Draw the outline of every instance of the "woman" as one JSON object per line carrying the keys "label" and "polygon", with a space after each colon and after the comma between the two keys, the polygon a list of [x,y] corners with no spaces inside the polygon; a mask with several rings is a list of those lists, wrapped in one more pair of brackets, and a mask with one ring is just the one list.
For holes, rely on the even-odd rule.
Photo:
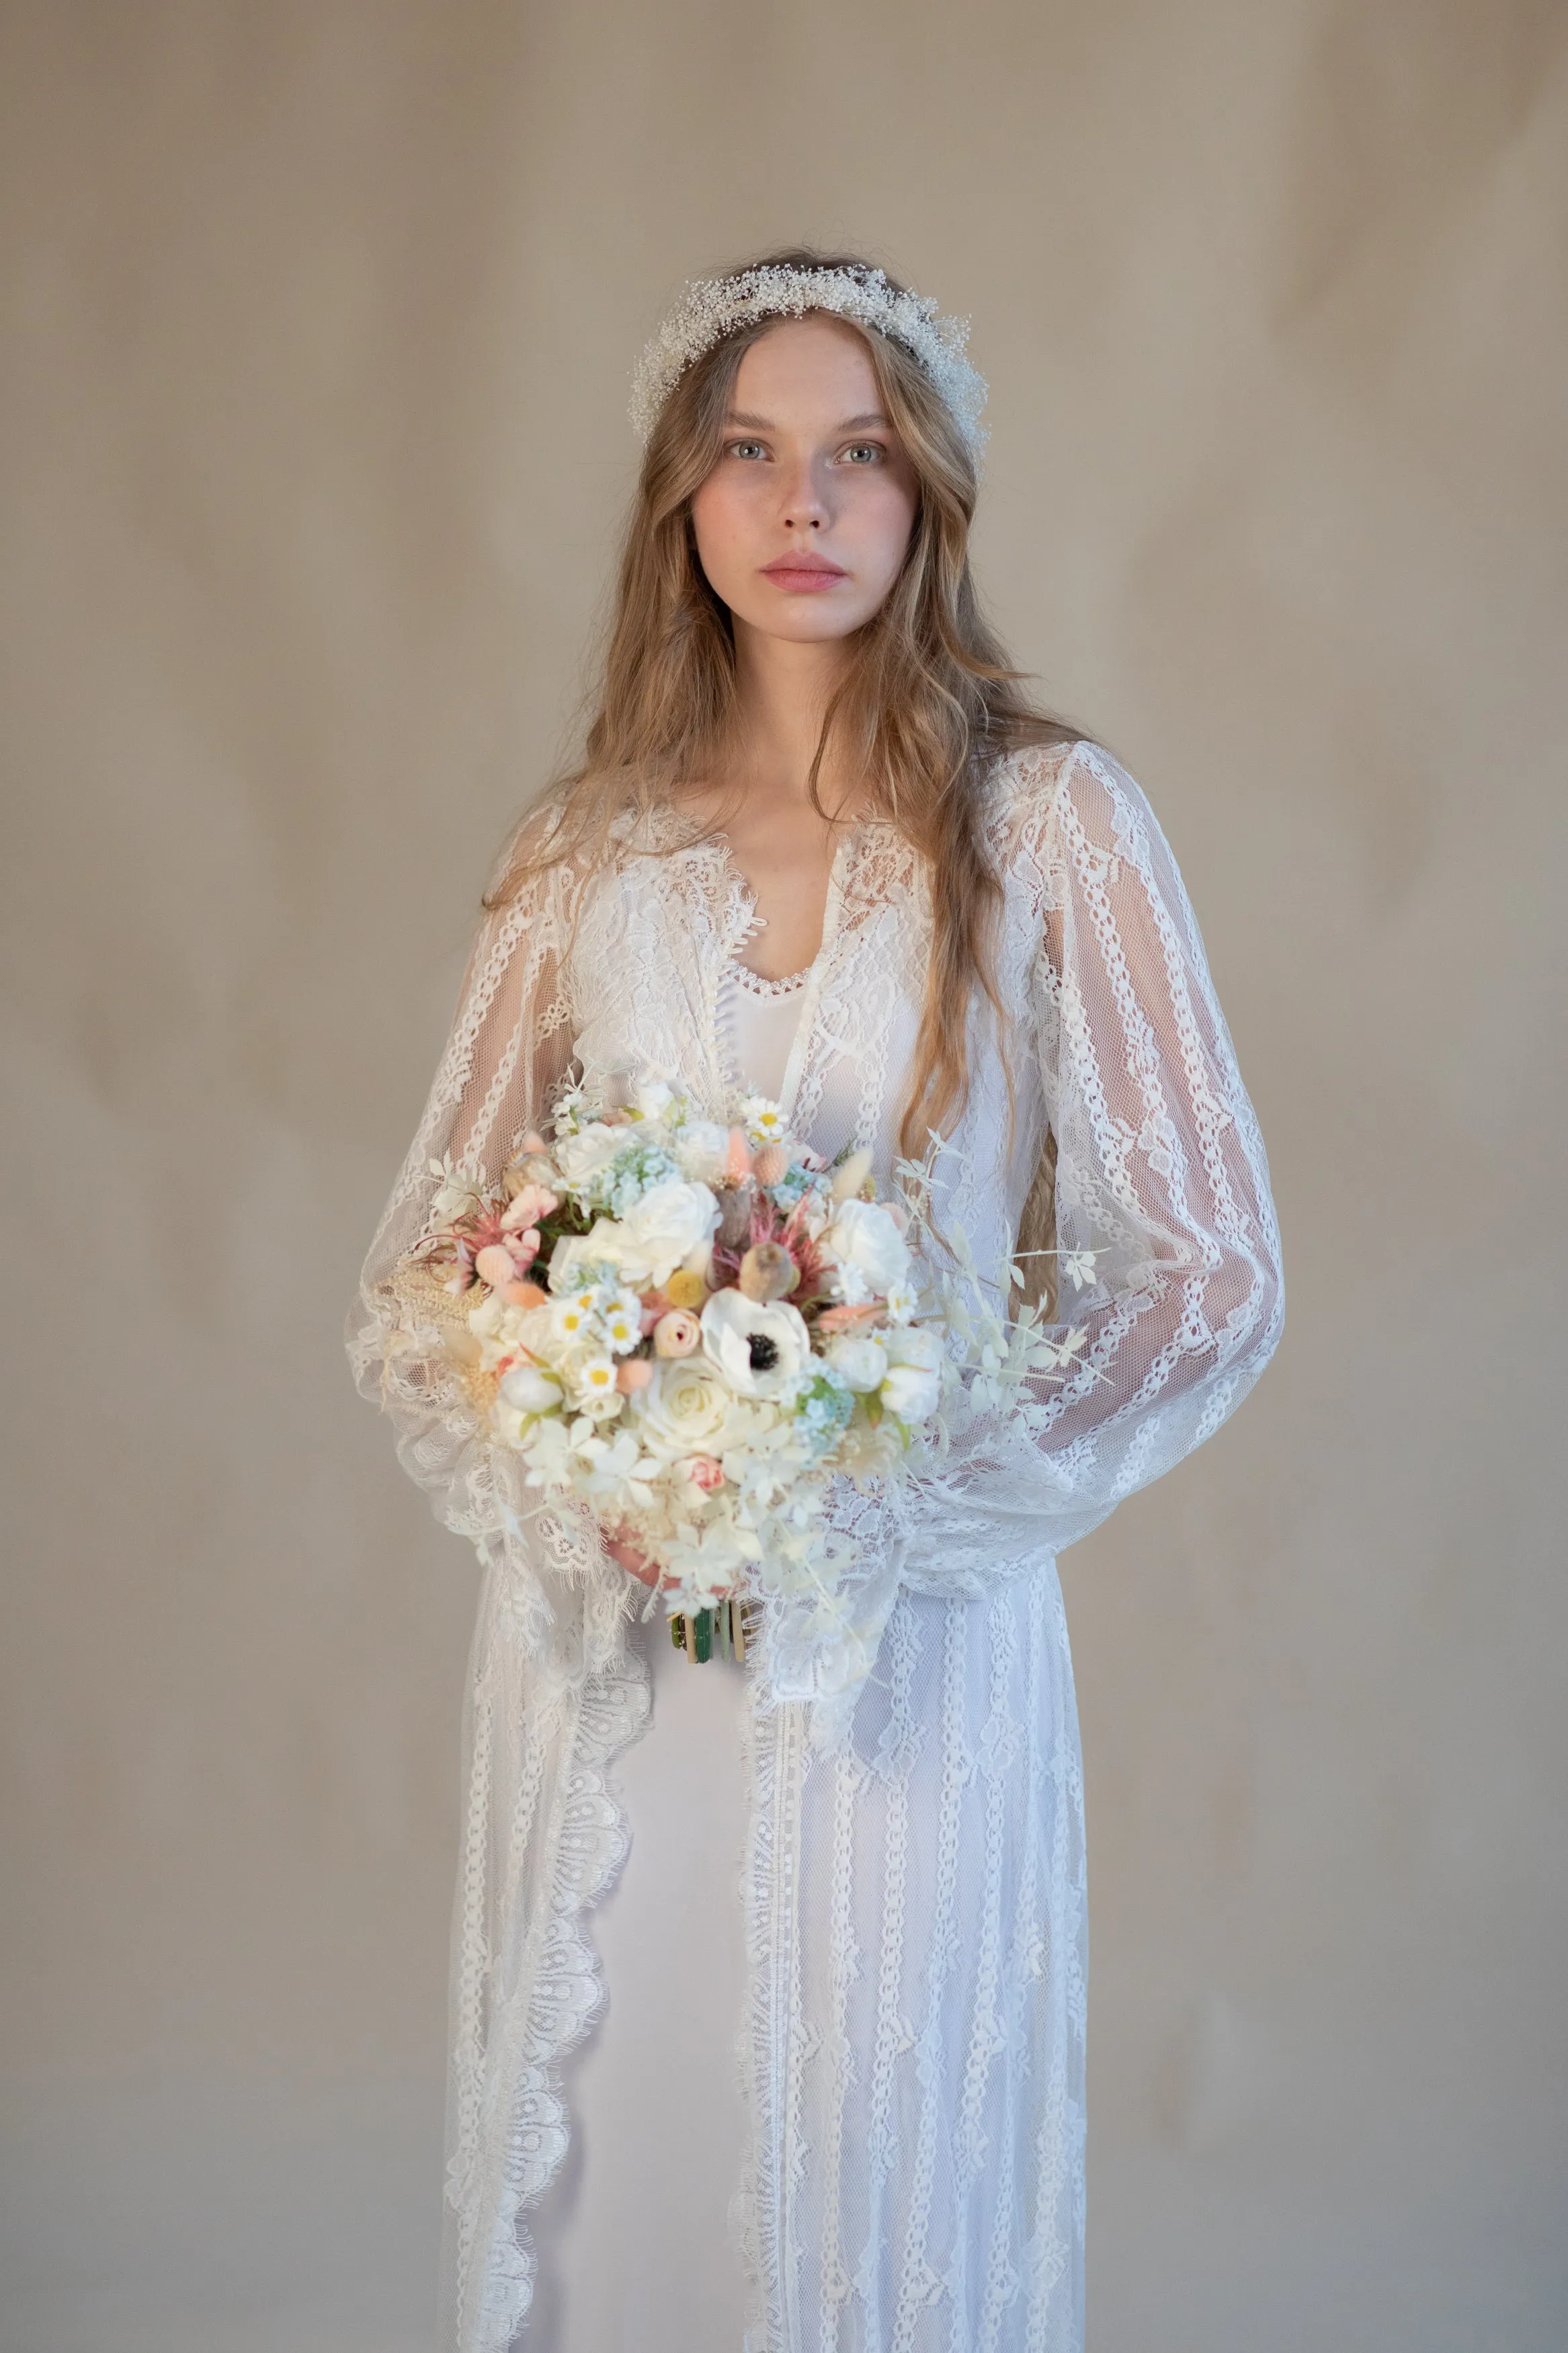
{"label": "woman", "polygon": [[[399,1419],[404,1460],[487,1565],[473,1667],[469,1821],[458,1898],[447,2341],[468,2353],[522,2344],[787,2353],[974,2347],[1064,2353],[1081,2345],[1085,1905],[1079,1750],[1055,1554],[1209,1434],[1250,1386],[1276,1344],[1282,1302],[1265,1161],[1176,868],[1142,795],[1105,752],[1031,711],[979,613],[966,561],[983,392],[954,327],[859,261],[796,251],[690,289],[644,358],[636,408],[648,441],[587,756],[525,823],[494,892],[429,1108],[369,1260],[353,1345],[366,1390]],[[826,1155],[868,1146],[879,1181],[940,1134],[939,1219],[1052,1296],[1085,1343],[1037,1443],[999,1415],[975,1424],[941,1482],[837,1503],[862,1539],[858,1644],[817,1656],[764,1625],[746,1661],[692,1669],[649,1615],[648,1565],[569,1519],[531,1512],[510,1461],[487,1450],[397,1271],[427,1223],[439,1158],[493,1177],[572,1071],[598,1090],[674,1078],[715,1118],[742,1085],[777,1096],[795,1133]],[[585,2126],[568,2168],[564,2060],[598,2015],[608,2010],[571,2084]],[[609,1981],[603,1989],[584,1920],[627,1857],[599,1918]],[[731,2172],[740,2259],[722,2227]]]}

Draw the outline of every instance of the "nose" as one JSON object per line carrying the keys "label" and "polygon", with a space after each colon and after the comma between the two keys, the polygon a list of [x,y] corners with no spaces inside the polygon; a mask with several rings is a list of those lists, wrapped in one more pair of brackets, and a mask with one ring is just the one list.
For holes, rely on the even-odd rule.
{"label": "nose", "polygon": [[816,469],[809,457],[803,455],[796,462],[783,485],[783,521],[786,528],[821,530],[829,519],[828,506]]}

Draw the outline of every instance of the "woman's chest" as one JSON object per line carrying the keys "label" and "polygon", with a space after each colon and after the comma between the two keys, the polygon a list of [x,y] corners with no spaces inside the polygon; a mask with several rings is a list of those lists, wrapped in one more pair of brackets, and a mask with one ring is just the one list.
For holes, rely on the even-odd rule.
{"label": "woman's chest", "polygon": [[580,922],[568,972],[578,1060],[589,1085],[611,1085],[629,1076],[658,1077],[682,1085],[710,1116],[724,1116],[737,1095],[754,1084],[779,1099],[796,1134],[830,1155],[848,1142],[877,1145],[888,1125],[887,1108],[907,1076],[923,1001],[930,933],[929,904],[911,853],[885,828],[864,828],[845,839],[834,861],[819,952],[781,1001],[752,1005],[740,957],[760,924],[756,905],[721,842],[668,856],[631,859],[593,892]]}

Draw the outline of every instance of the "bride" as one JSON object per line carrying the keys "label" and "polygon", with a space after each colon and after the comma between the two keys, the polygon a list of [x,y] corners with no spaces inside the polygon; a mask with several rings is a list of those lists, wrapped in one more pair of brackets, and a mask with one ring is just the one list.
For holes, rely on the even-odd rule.
{"label": "bride", "polygon": [[[957,326],[859,260],[795,250],[689,288],[645,354],[633,414],[647,439],[599,700],[582,762],[525,818],[493,889],[431,1101],[369,1256],[350,1344],[363,1390],[395,1416],[403,1460],[485,1566],[467,1729],[468,1801],[457,1906],[444,2344],[458,2352],[652,2353],[1076,2353],[1083,2339],[1085,1906],[1080,1757],[1056,1555],[1217,1428],[1274,1349],[1283,1305],[1265,1157],[1176,866],[1142,793],[1107,752],[1033,710],[981,615],[967,563],[984,394]],[[402,1278],[447,1165],[492,1181],[570,1076],[602,1092],[672,1079],[716,1119],[743,1087],[779,1100],[792,1132],[826,1155],[868,1148],[879,1184],[940,1134],[939,1216],[1086,1339],[1037,1438],[978,1417],[939,1490],[834,1499],[867,1559],[858,1651],[814,1657],[757,1628],[742,1661],[674,1647],[643,1560],[517,1485],[517,1461],[486,1446],[424,1299]]]}

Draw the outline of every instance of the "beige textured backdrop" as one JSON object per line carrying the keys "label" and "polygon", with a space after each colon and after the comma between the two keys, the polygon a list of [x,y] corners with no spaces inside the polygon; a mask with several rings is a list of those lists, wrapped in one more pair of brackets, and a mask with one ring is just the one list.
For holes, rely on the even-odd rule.
{"label": "beige textured backdrop", "polygon": [[1568,2341],[1563,2143],[1563,1004],[1566,13],[1537,0],[813,0],[518,6],[497,0],[39,0],[3,9],[1,153],[8,244],[6,1000],[9,1539],[4,1676],[5,2180],[0,2340],[8,2353],[423,2353],[429,2348],[458,1721],[473,1567],[403,1480],[338,1356],[338,1318],[436,1056],[487,858],[567,721],[633,460],[624,380],[664,295],[689,269],[796,236],[867,242],[973,322],[994,400],[984,575],[1017,653],[1143,777],[1184,864],[1273,1155],[1292,1300],[1283,1354],[1236,1423],[1066,1563],[1089,1760],[1093,1928],[1090,2347],[1105,2353],[1546,2353]]}

